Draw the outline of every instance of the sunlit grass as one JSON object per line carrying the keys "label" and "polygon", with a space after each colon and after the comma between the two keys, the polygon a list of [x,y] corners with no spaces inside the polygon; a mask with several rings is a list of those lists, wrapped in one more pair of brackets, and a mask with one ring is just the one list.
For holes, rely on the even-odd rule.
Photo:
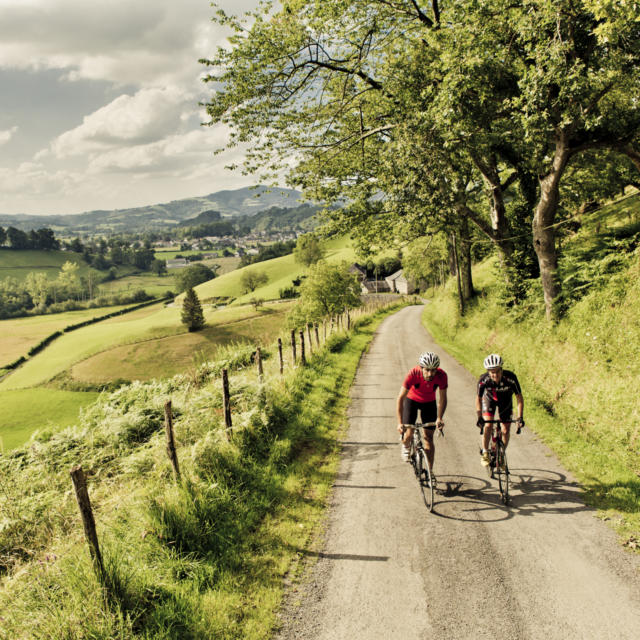
{"label": "sunlit grass", "polygon": [[46,315],[34,316],[12,319],[0,320],[0,365],[7,364],[20,357],[27,354],[29,349],[47,336],[70,325],[99,316],[108,314],[123,308],[124,304],[120,306],[104,307]]}

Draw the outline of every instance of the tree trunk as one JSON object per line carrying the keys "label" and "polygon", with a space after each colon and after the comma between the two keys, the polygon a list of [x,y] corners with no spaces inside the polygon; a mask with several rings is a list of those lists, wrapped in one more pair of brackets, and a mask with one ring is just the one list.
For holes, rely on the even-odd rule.
{"label": "tree trunk", "polygon": [[539,263],[547,320],[553,320],[556,312],[555,305],[560,289],[557,279],[557,272],[558,262],[555,241],[555,230],[554,225],[559,198],[559,188],[560,182],[570,156],[565,134],[560,133],[556,139],[556,148],[552,165],[549,172],[545,175],[540,177],[540,195],[534,214],[532,225],[534,247]]}
{"label": "tree trunk", "polygon": [[471,244],[470,239],[468,219],[463,219],[461,223],[460,232],[460,242],[458,247],[461,275],[463,297],[465,301],[469,301],[473,296],[475,292],[473,287],[472,274]]}

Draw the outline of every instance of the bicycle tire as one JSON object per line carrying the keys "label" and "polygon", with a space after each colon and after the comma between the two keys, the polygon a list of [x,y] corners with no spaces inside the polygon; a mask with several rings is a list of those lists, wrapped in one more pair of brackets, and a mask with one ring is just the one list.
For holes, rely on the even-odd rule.
{"label": "bicycle tire", "polygon": [[426,453],[422,448],[418,453],[419,476],[418,478],[425,505],[430,512],[433,512],[434,498],[434,488],[426,454]]}
{"label": "bicycle tire", "polygon": [[499,438],[496,444],[496,473],[498,477],[499,490],[502,502],[506,505],[509,500],[509,473],[505,447],[502,441]]}

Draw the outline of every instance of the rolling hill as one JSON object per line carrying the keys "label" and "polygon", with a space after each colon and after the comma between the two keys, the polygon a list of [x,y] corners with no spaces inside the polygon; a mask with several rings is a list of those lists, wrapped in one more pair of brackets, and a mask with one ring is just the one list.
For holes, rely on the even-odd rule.
{"label": "rolling hill", "polygon": [[0,214],[0,226],[6,227],[11,226],[24,230],[46,227],[50,227],[59,235],[84,233],[111,232],[119,233],[164,228],[175,225],[182,221],[198,216],[201,212],[214,209],[224,217],[239,216],[248,216],[273,207],[289,208],[299,206],[300,192],[289,189],[258,186],[231,190],[218,191],[205,196],[182,199],[169,202],[141,207],[112,210],[98,210],[72,215],[44,215],[38,216],[18,214]]}

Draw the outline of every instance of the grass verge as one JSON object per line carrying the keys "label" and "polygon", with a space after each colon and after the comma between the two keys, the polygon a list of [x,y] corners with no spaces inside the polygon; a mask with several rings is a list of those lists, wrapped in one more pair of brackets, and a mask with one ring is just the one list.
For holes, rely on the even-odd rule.
{"label": "grass verge", "polygon": [[[386,312],[379,312],[370,323],[358,323],[352,333],[331,335],[325,348],[309,358],[308,366],[277,374],[277,358],[265,358],[264,384],[257,381],[254,369],[240,369],[231,379],[233,435],[228,441],[223,427],[218,364],[208,363],[194,376],[178,376],[169,380],[134,384],[102,397],[84,412],[79,425],[0,458],[0,507],[4,516],[0,535],[0,638],[72,638],[255,639],[268,637],[276,627],[285,574],[294,569],[324,511],[339,458],[339,437],[345,427],[349,388],[361,356]],[[69,482],[68,468],[80,462],[89,475],[89,486],[105,562],[105,577],[100,583],[91,568]],[[165,454],[162,407],[168,396],[172,399],[182,479],[175,483]]]}
{"label": "grass verge", "polygon": [[423,317],[424,324],[442,346],[474,374],[481,374],[483,358],[490,352],[502,353],[507,368],[516,372],[523,388],[526,422],[558,456],[564,465],[577,476],[583,488],[585,501],[599,510],[600,517],[611,522],[626,547],[637,548],[640,536],[640,412],[635,391],[640,383],[640,326],[637,321],[637,310],[640,306],[640,262],[637,255],[631,266],[582,298],[558,324],[547,323],[541,311],[532,310],[519,320],[504,311],[497,300],[490,262],[479,265],[475,273],[480,294],[464,317],[459,317],[454,291],[448,288],[437,292],[431,304],[427,305]]}

